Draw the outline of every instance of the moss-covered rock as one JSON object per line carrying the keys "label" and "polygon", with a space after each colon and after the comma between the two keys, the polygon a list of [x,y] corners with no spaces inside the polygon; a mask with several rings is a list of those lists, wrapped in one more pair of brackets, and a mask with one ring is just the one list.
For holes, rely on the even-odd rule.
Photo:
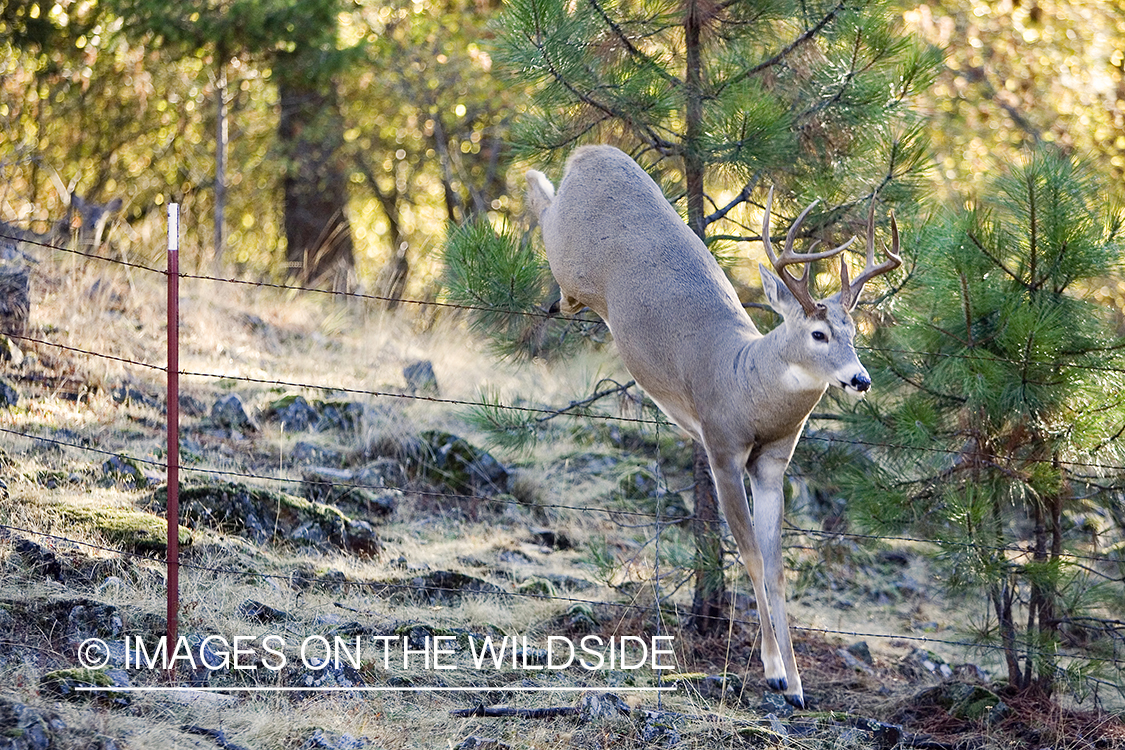
{"label": "moss-covered rock", "polygon": [[123,704],[128,703],[128,693],[109,690],[93,690],[93,688],[103,688],[124,687],[104,669],[72,668],[48,672],[41,677],[39,687],[42,692],[73,701],[86,701],[96,699],[108,700]]}
{"label": "moss-covered rock", "polygon": [[992,725],[1003,718],[1011,711],[998,695],[984,686],[958,682],[950,682],[927,689],[916,695],[913,702],[917,705],[928,706],[938,706],[946,710],[951,717],[966,721],[977,721]]}
{"label": "moss-covered rock", "polygon": [[[154,514],[121,507],[108,507],[95,501],[71,500],[57,506],[57,512],[69,522],[86,527],[98,533],[116,547],[142,553],[162,553],[167,551],[167,522]],[[190,530],[181,525],[179,529],[179,545],[188,546],[193,541]]]}
{"label": "moss-covered rock", "polygon": [[492,496],[508,492],[509,472],[503,465],[487,452],[474,446],[464,439],[450,433],[435,430],[423,432],[420,436],[420,443],[414,459],[414,470],[421,479],[431,484],[442,485],[457,493],[472,495]]}
{"label": "moss-covered rock", "polygon": [[522,595],[551,598],[557,597],[558,593],[556,588],[552,582],[544,578],[538,577],[531,577],[519,583],[516,587],[516,592]]}
{"label": "moss-covered rock", "polygon": [[40,750],[54,746],[57,732],[66,728],[66,725],[55,712],[22,704],[7,696],[0,696],[0,747],[12,750]]}
{"label": "moss-covered rock", "polygon": [[[234,482],[228,482],[181,488],[179,498],[182,521],[191,528],[208,528],[245,537],[257,543],[287,541],[319,547],[335,546],[365,555],[376,555],[381,549],[381,544],[373,528],[367,522],[351,518],[335,507],[267,489]],[[163,487],[154,494],[154,503],[163,509],[167,502],[167,488]]]}
{"label": "moss-covered rock", "polygon": [[460,572],[439,570],[426,573],[399,585],[407,598],[431,604],[450,605],[458,603],[464,595],[498,594],[504,592],[499,587],[486,581]]}

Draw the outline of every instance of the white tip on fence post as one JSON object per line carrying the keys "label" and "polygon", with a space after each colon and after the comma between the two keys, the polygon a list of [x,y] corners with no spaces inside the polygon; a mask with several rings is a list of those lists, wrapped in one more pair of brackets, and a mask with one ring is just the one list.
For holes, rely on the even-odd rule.
{"label": "white tip on fence post", "polygon": [[[166,513],[167,535],[167,634],[169,653],[173,653],[177,640],[178,620],[179,526],[178,489],[179,485],[178,428],[179,375],[178,354],[178,291],[179,269],[178,257],[180,225],[178,204],[170,203],[168,207],[168,239],[167,280],[168,286],[167,309],[167,402],[167,502]],[[174,680],[174,667],[168,669],[168,678]]]}

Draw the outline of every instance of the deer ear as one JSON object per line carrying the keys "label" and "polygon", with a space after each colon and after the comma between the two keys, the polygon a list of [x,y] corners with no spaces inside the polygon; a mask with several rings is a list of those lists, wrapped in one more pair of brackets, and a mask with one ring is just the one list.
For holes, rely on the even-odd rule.
{"label": "deer ear", "polygon": [[780,315],[784,318],[788,318],[803,314],[803,310],[800,304],[779,277],[772,272],[763,264],[759,263],[759,267],[763,291],[770,306]]}

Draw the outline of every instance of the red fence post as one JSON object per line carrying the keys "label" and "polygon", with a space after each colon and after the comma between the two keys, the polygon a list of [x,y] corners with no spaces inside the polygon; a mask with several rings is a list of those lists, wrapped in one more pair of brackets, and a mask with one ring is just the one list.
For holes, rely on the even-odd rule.
{"label": "red fence post", "polygon": [[[167,533],[167,624],[168,654],[174,653],[177,640],[179,587],[178,498],[179,388],[178,377],[179,373],[178,356],[179,204],[171,203],[168,207],[167,336],[167,397],[167,506],[166,511]],[[174,679],[174,667],[169,672],[169,677]]]}

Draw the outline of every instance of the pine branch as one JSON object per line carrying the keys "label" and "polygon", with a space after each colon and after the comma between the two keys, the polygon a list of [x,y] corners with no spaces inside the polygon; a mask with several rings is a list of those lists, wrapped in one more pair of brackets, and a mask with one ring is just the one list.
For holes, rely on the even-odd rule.
{"label": "pine branch", "polygon": [[977,236],[975,232],[971,231],[966,234],[980,252],[1005,273],[1015,281],[1026,286],[1021,278],[1004,264],[1002,260],[993,255],[990,251],[986,249],[983,243]]}
{"label": "pine branch", "polygon": [[598,0],[587,0],[622,44],[631,56],[637,59],[645,66],[656,72],[662,78],[675,88],[682,86],[682,82],[633,45],[628,37],[617,23],[611,19]]}
{"label": "pine branch", "polygon": [[713,223],[725,218],[729,212],[739,205],[748,201],[756,186],[761,174],[761,170],[759,170],[744,187],[736,197],[725,206],[709,215],[704,218],[704,226],[708,226]]}
{"label": "pine branch", "polygon": [[716,87],[714,95],[717,99],[722,96],[726,89],[780,63],[784,60],[798,48],[821,32],[846,6],[846,0],[840,0],[820,21],[772,57],[732,77]]}
{"label": "pine branch", "polygon": [[611,119],[619,119],[648,141],[649,145],[661,153],[679,153],[679,146],[660,137],[650,125],[638,121],[629,114],[597,99],[590,94],[581,90],[565,77],[549,53],[543,41],[544,37],[540,16],[537,12],[535,16],[536,38],[530,42],[538,52],[547,71],[553,79],[578,101],[587,105],[602,113]]}
{"label": "pine branch", "polygon": [[592,404],[605,397],[619,393],[623,393],[637,384],[635,380],[631,380],[623,384],[618,384],[614,381],[610,380],[609,382],[614,382],[615,386],[603,391],[598,391],[586,398],[578,401],[572,401],[566,406],[556,410],[549,414],[536,418],[536,422],[541,424],[573,411]]}

